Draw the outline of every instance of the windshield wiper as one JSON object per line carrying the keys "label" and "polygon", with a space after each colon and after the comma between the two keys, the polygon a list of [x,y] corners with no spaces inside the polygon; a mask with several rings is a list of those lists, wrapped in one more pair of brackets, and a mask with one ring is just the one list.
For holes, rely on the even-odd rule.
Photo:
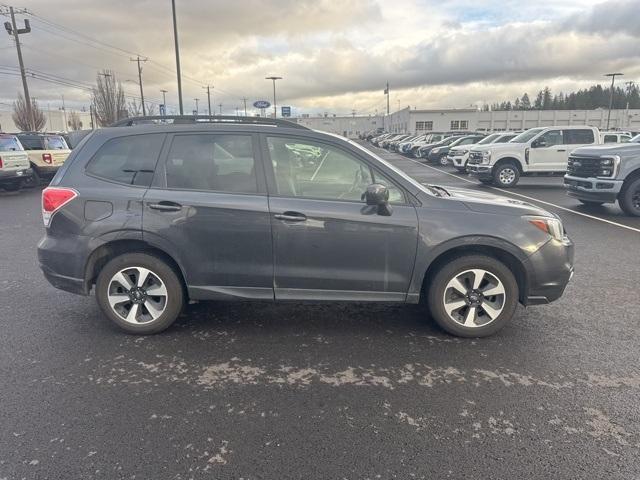
{"label": "windshield wiper", "polygon": [[443,194],[447,196],[451,196],[450,192],[448,191],[443,187],[436,185],[426,184],[422,184],[427,188],[433,193],[442,198]]}

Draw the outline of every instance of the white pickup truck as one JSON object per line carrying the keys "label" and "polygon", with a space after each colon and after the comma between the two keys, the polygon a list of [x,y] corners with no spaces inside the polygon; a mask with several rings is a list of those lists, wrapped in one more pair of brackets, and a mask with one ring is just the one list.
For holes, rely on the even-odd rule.
{"label": "white pickup truck", "polygon": [[582,146],[602,143],[600,132],[597,128],[586,126],[550,126],[533,128],[526,131],[517,136],[507,143],[481,146],[477,146],[470,151],[467,169],[470,174],[477,177],[481,182],[505,188],[512,187],[518,183],[520,177],[532,174],[564,174],[567,169],[568,158],[571,151]]}

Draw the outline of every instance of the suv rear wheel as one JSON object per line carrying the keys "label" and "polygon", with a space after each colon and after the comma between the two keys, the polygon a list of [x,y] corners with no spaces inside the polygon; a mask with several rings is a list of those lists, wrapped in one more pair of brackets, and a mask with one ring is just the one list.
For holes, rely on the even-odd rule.
{"label": "suv rear wheel", "polygon": [[640,177],[637,177],[624,186],[619,196],[619,207],[627,214],[633,216],[640,216]]}
{"label": "suv rear wheel", "polygon": [[176,319],[182,309],[184,301],[184,294],[181,282],[172,268],[156,256],[142,253],[132,253],[119,256],[109,261],[99,273],[96,284],[96,295],[99,306],[109,319],[125,331],[136,334],[148,334],[157,333],[169,327]]}
{"label": "suv rear wheel", "polygon": [[434,276],[429,287],[428,302],[432,316],[439,326],[451,334],[464,337],[482,337],[491,335],[499,330],[513,317],[518,303],[519,293],[517,281],[509,268],[497,259],[482,255],[470,255],[458,258],[444,265]]}
{"label": "suv rear wheel", "polygon": [[513,186],[517,184],[520,175],[518,167],[512,162],[507,162],[499,165],[493,169],[493,181],[494,185],[504,188],[508,188]]}

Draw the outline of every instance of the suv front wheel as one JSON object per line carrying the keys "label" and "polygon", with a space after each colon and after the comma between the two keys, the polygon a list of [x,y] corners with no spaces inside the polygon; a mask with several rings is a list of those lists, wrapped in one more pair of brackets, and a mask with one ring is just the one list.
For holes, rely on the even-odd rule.
{"label": "suv front wheel", "polygon": [[136,334],[154,334],[166,329],[175,321],[183,307],[184,294],[181,282],[173,269],[158,257],[143,253],[131,253],[118,256],[107,263],[99,273],[96,284],[96,296],[99,306],[108,318],[125,331]]}
{"label": "suv front wheel", "polygon": [[519,293],[517,281],[509,268],[497,259],[482,255],[470,255],[455,259],[442,267],[431,280],[428,297],[429,308],[434,319],[440,327],[452,334],[463,337],[482,337],[491,335],[499,330],[513,317],[518,303]]}
{"label": "suv front wheel", "polygon": [[519,169],[515,164],[511,162],[507,162],[499,165],[493,169],[493,185],[504,188],[508,188],[517,185],[520,175]]}

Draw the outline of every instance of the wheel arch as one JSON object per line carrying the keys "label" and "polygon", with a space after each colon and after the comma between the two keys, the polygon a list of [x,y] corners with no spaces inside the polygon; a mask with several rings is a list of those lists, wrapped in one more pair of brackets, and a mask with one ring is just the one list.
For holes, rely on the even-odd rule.
{"label": "wheel arch", "polygon": [[515,246],[504,245],[503,242],[492,239],[482,242],[477,242],[477,238],[473,244],[451,244],[439,250],[433,257],[426,267],[421,270],[424,272],[420,284],[420,297],[425,298],[432,278],[448,261],[462,256],[473,255],[485,255],[499,260],[511,270],[515,277],[518,285],[519,293],[519,302],[524,303],[528,295],[529,279],[525,264],[526,258],[516,253]]}
{"label": "wheel arch", "polygon": [[640,178],[640,166],[628,173],[623,183],[622,189],[630,183],[638,178]]}
{"label": "wheel arch", "polygon": [[523,172],[523,168],[522,163],[520,159],[514,156],[504,156],[506,157],[502,157],[494,163],[494,168],[506,163],[511,163],[515,164],[518,169],[520,174],[524,173]]}

